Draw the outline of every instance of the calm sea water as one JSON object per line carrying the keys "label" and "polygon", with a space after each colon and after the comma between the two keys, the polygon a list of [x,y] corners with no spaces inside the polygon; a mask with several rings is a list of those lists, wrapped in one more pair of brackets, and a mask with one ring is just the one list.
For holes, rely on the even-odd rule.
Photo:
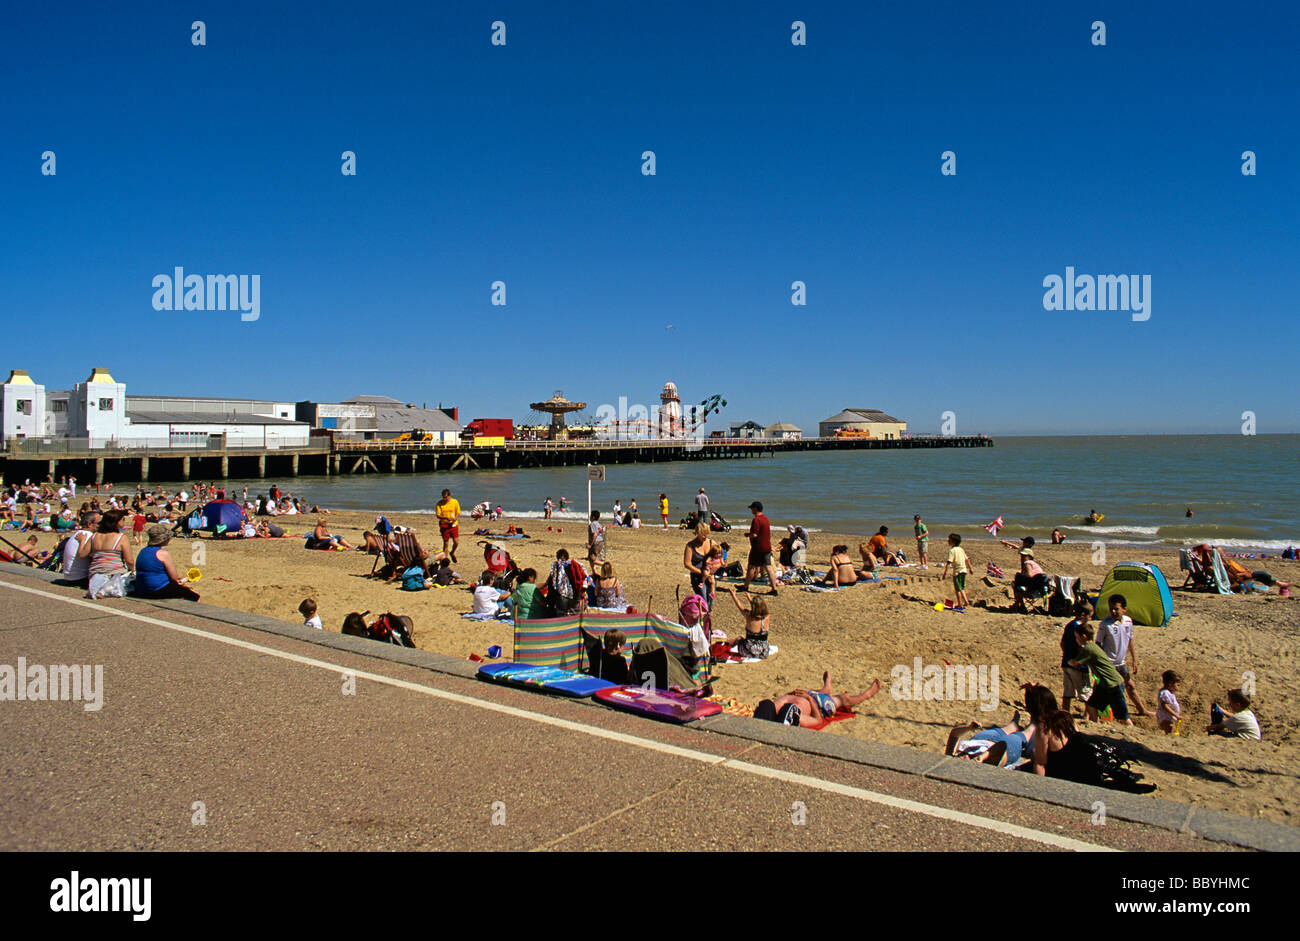
{"label": "calm sea water", "polygon": [[[672,525],[691,509],[696,489],[706,487],[714,508],[732,522],[747,527],[749,501],[761,500],[774,524],[798,523],[821,530],[868,535],[883,523],[904,546],[910,541],[912,515],[920,512],[936,537],[954,530],[968,536],[984,536],[982,526],[999,515],[1007,523],[1003,536],[1033,535],[1044,539],[1054,526],[1077,539],[1098,537],[1108,542],[1182,544],[1208,540],[1224,546],[1278,549],[1300,542],[1300,510],[1295,499],[1295,476],[1300,464],[1300,435],[1232,436],[1005,437],[992,448],[802,453],[771,458],[607,466],[607,482],[593,485],[593,505],[607,516],[614,500],[637,500],[644,523],[658,523],[657,494],[669,494]],[[430,513],[443,487],[450,488],[466,510],[484,499],[514,515],[538,516],[545,498],[573,500],[568,517],[578,520],[586,505],[586,468],[570,468],[302,478],[279,481],[280,486],[331,508]],[[1081,520],[1094,508],[1106,518],[1096,526],[1085,526]],[[247,481],[250,491],[271,486],[269,481]],[[1189,505],[1195,518],[1184,518]]]}

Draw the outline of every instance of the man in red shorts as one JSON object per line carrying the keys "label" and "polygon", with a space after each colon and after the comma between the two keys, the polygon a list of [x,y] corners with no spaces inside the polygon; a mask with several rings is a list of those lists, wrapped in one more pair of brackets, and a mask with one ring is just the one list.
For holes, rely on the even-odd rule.
{"label": "man in red shorts", "polygon": [[778,595],[777,582],[773,565],[770,529],[770,520],[762,513],[763,507],[761,502],[753,501],[749,507],[753,514],[753,520],[748,534],[750,542],[750,551],[745,579],[741,590],[748,591],[750,582],[764,572],[767,576],[771,587],[769,595]]}
{"label": "man in red shorts", "polygon": [[444,489],[440,500],[436,506],[436,513],[443,542],[443,552],[447,554],[453,563],[456,562],[456,550],[459,544],[459,527],[458,523],[461,512],[460,506],[457,500],[451,496],[450,490]]}

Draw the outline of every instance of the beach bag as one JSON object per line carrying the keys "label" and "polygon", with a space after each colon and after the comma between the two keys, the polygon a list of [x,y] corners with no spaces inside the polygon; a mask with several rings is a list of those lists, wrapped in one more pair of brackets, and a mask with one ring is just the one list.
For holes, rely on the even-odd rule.
{"label": "beach bag", "polygon": [[420,566],[416,565],[405,570],[402,575],[402,580],[401,589],[408,591],[422,590],[426,588],[426,583],[424,571]]}
{"label": "beach bag", "polygon": [[88,597],[92,599],[103,597],[111,597],[120,598],[126,595],[128,588],[126,572],[108,573],[100,573],[91,575],[88,586]]}
{"label": "beach bag", "polygon": [[369,625],[369,633],[371,639],[400,646],[413,648],[416,646],[413,639],[413,620],[408,616],[400,616],[389,613],[381,614],[373,624]]}

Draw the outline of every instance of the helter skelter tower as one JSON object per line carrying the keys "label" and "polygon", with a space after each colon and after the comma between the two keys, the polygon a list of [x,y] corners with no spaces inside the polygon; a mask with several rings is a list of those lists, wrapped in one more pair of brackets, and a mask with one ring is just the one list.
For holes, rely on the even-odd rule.
{"label": "helter skelter tower", "polygon": [[660,398],[660,406],[658,420],[658,438],[680,438],[685,436],[686,432],[681,403],[676,384],[670,381],[665,383]]}

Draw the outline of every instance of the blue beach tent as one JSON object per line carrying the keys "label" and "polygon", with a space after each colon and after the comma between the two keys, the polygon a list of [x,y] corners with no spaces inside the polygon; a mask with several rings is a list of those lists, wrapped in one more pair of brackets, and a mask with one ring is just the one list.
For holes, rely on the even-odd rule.
{"label": "blue beach tent", "polygon": [[1125,561],[1116,565],[1103,582],[1096,606],[1096,616],[1100,619],[1110,616],[1108,598],[1115,594],[1123,595],[1127,603],[1127,612],[1135,624],[1150,626],[1165,626],[1173,615],[1173,599],[1167,580],[1158,566],[1148,563]]}
{"label": "blue beach tent", "polygon": [[208,503],[202,508],[200,529],[214,533],[229,531],[238,531],[242,525],[245,514],[239,504],[229,500],[216,500]]}

